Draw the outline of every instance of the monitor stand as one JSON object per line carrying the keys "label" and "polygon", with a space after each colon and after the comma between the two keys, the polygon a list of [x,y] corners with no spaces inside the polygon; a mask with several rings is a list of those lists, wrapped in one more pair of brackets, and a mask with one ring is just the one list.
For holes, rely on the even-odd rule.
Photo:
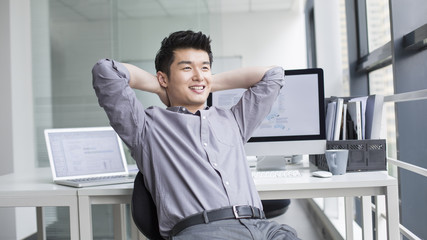
{"label": "monitor stand", "polygon": [[263,171],[280,170],[284,170],[286,169],[286,165],[290,160],[293,157],[285,156],[260,156],[258,157],[257,158],[257,167],[256,167],[258,171]]}
{"label": "monitor stand", "polygon": [[259,171],[263,171],[282,170],[286,170],[286,165],[297,165],[303,161],[303,155],[294,155],[290,156],[258,156],[257,158],[256,169]]}

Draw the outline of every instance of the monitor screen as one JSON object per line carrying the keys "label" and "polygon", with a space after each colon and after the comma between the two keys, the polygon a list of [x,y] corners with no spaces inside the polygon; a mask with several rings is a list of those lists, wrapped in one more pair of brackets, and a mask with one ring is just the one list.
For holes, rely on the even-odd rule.
{"label": "monitor screen", "polygon": [[[245,146],[247,155],[258,156],[287,156],[307,154],[319,154],[324,153],[326,144],[325,129],[324,94],[323,73],[323,69],[302,69],[300,70],[285,70],[285,76],[284,85],[270,112]],[[226,108],[229,108],[239,101],[245,89],[233,89],[231,90],[222,91],[212,93],[208,100],[208,105]]]}

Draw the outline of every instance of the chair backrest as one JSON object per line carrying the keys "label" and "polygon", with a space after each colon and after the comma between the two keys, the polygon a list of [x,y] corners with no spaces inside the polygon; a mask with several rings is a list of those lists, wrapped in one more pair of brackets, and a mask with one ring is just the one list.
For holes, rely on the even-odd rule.
{"label": "chair backrest", "polygon": [[143,176],[139,171],[135,178],[133,191],[131,203],[131,211],[134,222],[138,229],[149,239],[154,240],[163,239],[160,234],[157,213],[155,204],[150,193],[145,186]]}

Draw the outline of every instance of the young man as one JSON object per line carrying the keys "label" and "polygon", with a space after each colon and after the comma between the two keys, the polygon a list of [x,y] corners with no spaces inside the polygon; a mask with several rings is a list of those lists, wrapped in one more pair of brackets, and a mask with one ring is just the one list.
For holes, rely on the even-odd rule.
{"label": "young man", "polygon": [[[244,144],[268,113],[280,90],[284,76],[283,68],[256,67],[240,69],[215,75],[211,75],[212,56],[209,37],[199,32],[181,31],[173,33],[163,41],[155,60],[157,75],[154,76],[135,66],[106,59],[98,62],[93,69],[93,85],[101,106],[105,109],[112,126],[130,149],[156,205],[159,221],[160,232],[165,239],[297,239],[295,231],[290,227],[265,220],[260,200],[247,165]],[[230,109],[210,108],[204,106],[210,92],[232,88],[247,88],[240,102]],[[157,94],[169,108],[150,107],[145,109],[135,96],[132,88]],[[237,215],[244,215],[243,219],[235,218],[235,210]]]}

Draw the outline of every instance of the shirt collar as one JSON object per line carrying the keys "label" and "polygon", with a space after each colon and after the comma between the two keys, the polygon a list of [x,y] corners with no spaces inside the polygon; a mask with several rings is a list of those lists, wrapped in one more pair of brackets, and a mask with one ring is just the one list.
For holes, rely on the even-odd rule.
{"label": "shirt collar", "polygon": [[[180,106],[175,106],[173,107],[168,107],[167,110],[174,112],[188,114],[194,114],[187,109],[187,108]],[[200,115],[200,111],[199,110],[193,115]],[[207,106],[202,110],[209,110],[209,107]]]}

